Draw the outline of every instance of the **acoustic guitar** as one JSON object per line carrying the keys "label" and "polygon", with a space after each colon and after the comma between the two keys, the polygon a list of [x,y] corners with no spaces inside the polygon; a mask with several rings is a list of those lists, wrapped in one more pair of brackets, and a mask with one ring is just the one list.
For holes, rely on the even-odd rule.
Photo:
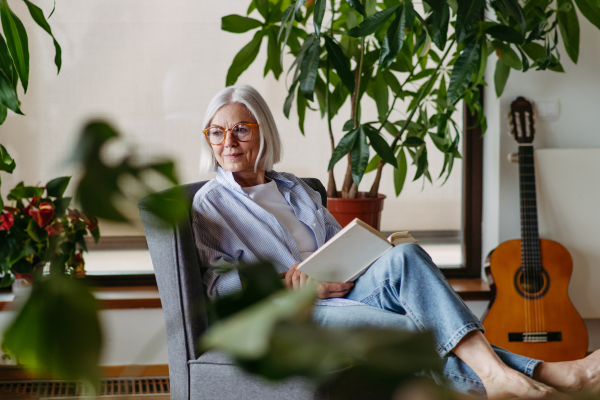
{"label": "acoustic guitar", "polygon": [[546,361],[566,361],[585,357],[588,345],[588,335],[582,319],[569,299],[567,291],[573,267],[572,259],[566,248],[555,241],[540,239],[538,229],[533,141],[534,133],[533,105],[523,97],[519,97],[511,105],[511,133],[519,144],[518,159],[519,167],[521,231],[521,239],[507,241],[501,244],[488,256],[489,264],[486,270],[492,291],[492,299],[483,320],[485,335],[489,342],[518,354]]}

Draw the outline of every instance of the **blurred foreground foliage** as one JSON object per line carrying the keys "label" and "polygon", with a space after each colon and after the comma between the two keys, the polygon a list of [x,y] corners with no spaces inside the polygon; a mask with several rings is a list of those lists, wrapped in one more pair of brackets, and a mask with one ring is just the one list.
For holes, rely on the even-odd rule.
{"label": "blurred foreground foliage", "polygon": [[81,281],[62,274],[55,274],[35,280],[30,294],[11,325],[4,334],[3,346],[18,362],[34,373],[50,373],[57,378],[65,379],[83,380],[95,386],[99,381],[98,367],[102,341],[102,337],[98,315],[98,306],[97,301]]}
{"label": "blurred foreground foliage", "polygon": [[161,195],[155,193],[160,189],[152,185],[157,175],[173,185],[178,185],[174,163],[170,161],[151,162],[142,164],[135,162],[136,156],[132,150],[128,149],[121,159],[115,163],[109,162],[103,156],[106,145],[113,144],[123,144],[120,134],[111,126],[104,122],[91,122],[84,127],[73,155],[73,160],[79,162],[82,168],[83,175],[76,188],[76,198],[84,212],[108,220],[120,222],[126,222],[131,220],[121,210],[124,201],[135,205],[143,196],[150,196],[146,205],[151,212],[160,218],[169,221],[184,219],[187,215],[186,200],[182,191],[171,191],[168,199]]}
{"label": "blurred foreground foliage", "polygon": [[[272,380],[280,380],[299,376],[313,380],[331,399],[372,398],[392,398],[398,387],[416,379],[415,375],[428,371],[441,373],[442,362],[434,348],[434,341],[429,333],[404,331],[368,327],[358,328],[326,328],[319,326],[312,321],[311,314],[316,298],[315,288],[309,287],[300,291],[286,291],[274,269],[270,264],[252,265],[241,265],[238,270],[243,282],[243,290],[214,302],[213,309],[216,321],[201,339],[200,345],[203,350],[217,349],[226,353],[233,358],[238,365],[248,372]],[[435,385],[432,380],[424,380],[426,384],[433,385],[437,398],[444,398],[453,395],[448,391]]]}

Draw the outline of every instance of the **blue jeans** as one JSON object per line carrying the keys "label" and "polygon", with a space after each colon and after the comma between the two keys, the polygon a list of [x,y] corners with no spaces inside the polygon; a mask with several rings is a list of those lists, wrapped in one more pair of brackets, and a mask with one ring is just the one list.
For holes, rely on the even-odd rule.
{"label": "blue jeans", "polygon": [[[456,391],[479,397],[486,397],[486,392],[481,381],[471,368],[450,352],[467,333],[476,330],[484,330],[482,324],[450,286],[443,275],[427,253],[417,244],[404,244],[393,248],[373,263],[355,283],[354,289],[345,297],[365,304],[368,306],[348,306],[342,307],[316,306],[312,318],[322,326],[343,327],[371,326],[413,331],[428,331],[432,333],[436,344],[436,349],[443,360],[443,377],[431,374],[438,384],[442,384]],[[530,377],[533,373],[534,369],[541,361],[514,354],[495,346],[491,346],[502,361],[510,367]]]}

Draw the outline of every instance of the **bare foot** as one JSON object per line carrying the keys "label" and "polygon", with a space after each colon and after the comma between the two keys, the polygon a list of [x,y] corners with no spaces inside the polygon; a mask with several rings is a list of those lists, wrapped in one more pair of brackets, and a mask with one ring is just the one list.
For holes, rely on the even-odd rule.
{"label": "bare foot", "polygon": [[492,374],[488,376],[479,375],[486,390],[488,398],[493,399],[507,399],[511,398],[532,399],[539,399],[544,398],[556,393],[556,390],[542,383],[536,381],[516,371],[506,367],[496,371]]}
{"label": "bare foot", "polygon": [[574,361],[550,363],[543,363],[538,366],[533,377],[562,391],[567,392],[584,391],[595,394],[600,393],[600,349],[583,359]]}

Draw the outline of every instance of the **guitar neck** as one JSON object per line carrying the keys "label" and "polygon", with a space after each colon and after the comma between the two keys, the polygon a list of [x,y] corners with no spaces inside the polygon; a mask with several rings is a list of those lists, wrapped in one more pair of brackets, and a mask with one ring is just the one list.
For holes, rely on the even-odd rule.
{"label": "guitar neck", "polygon": [[540,251],[540,244],[538,227],[536,189],[535,179],[534,152],[533,146],[529,145],[519,145],[519,170],[520,192],[520,199],[522,262],[523,267],[532,269],[541,268]]}

